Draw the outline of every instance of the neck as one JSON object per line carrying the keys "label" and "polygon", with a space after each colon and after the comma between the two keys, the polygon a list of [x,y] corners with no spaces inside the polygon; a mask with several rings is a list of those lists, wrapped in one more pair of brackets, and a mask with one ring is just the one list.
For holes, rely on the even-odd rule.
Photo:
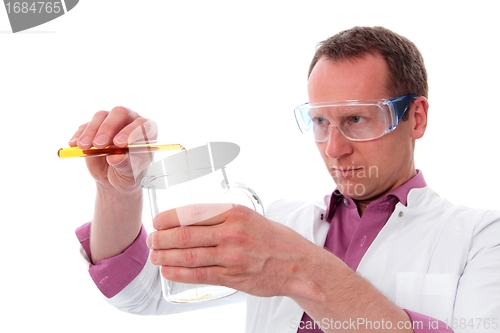
{"label": "neck", "polygon": [[371,202],[377,199],[371,199],[369,200],[354,200],[355,204],[356,203],[359,215],[362,216],[364,212],[369,204]]}
{"label": "neck", "polygon": [[407,177],[402,178],[384,191],[384,192],[378,194],[370,198],[364,199],[353,199],[357,206],[359,215],[362,216],[364,212],[368,206],[371,202],[379,199],[386,196],[397,188],[405,183],[416,175],[416,169],[413,168],[411,172],[409,172]]}

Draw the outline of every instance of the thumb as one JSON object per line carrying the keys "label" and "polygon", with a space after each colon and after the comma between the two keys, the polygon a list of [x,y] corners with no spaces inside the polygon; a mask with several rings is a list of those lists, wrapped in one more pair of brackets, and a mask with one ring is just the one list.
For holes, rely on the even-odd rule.
{"label": "thumb", "polygon": [[[149,154],[139,154],[143,155],[147,158],[140,158],[144,161],[140,164],[132,163],[129,153],[125,155],[111,155],[106,157],[109,165],[107,178],[110,184],[117,189],[125,190],[129,190],[137,187],[140,176],[150,163]],[[141,164],[146,166],[141,168]]]}

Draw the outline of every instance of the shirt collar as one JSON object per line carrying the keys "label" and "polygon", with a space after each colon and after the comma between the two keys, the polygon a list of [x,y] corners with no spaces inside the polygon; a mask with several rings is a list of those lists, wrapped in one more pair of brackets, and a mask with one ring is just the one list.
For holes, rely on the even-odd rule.
{"label": "shirt collar", "polygon": [[415,188],[422,188],[427,186],[425,180],[421,171],[419,170],[415,170],[417,171],[416,175],[392,191],[387,195],[392,195],[397,197],[400,202],[407,207],[407,201],[408,195],[411,190]]}
{"label": "shirt collar", "polygon": [[[396,197],[403,205],[407,206],[407,198],[410,191],[415,188],[422,188],[427,186],[423,174],[420,170],[416,170],[416,175],[389,193],[384,197],[378,200],[383,200],[390,196]],[[330,199],[330,203],[326,212],[327,221],[331,221],[334,212],[337,205],[341,202],[344,197],[339,191],[337,187],[332,194]]]}

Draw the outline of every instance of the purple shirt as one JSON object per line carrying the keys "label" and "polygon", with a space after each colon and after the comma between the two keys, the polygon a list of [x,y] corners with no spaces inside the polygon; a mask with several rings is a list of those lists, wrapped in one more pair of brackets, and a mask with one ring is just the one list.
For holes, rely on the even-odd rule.
{"label": "purple shirt", "polygon": [[[355,271],[366,252],[393,212],[397,203],[401,202],[406,207],[408,194],[412,188],[421,188],[426,186],[423,174],[417,170],[417,175],[382,198],[369,203],[362,216],[360,218],[357,206],[351,198],[343,196],[336,189],[332,195],[325,219],[330,222],[330,226],[324,247],[346,263],[351,269]],[[454,332],[443,322],[439,322],[438,330],[425,327],[428,322],[436,323],[435,319],[419,313],[404,309],[410,317],[413,322],[423,323],[423,329],[415,329],[415,333],[438,332]],[[304,313],[298,333],[312,332],[317,333],[323,332],[313,321],[308,314]]]}
{"label": "purple shirt", "polygon": [[[149,253],[149,249],[146,244],[147,232],[143,226],[135,241],[122,253],[116,256],[101,261],[96,264],[90,264],[89,268],[89,272],[96,285],[106,298],[113,297],[128,285],[140,272],[148,259]],[[76,234],[88,258],[91,258],[90,245],[90,233],[91,223],[89,222],[80,227],[76,230]]]}
{"label": "purple shirt", "polygon": [[[326,214],[327,221],[330,221],[330,227],[324,247],[343,260],[351,269],[355,270],[365,253],[392,213],[397,203],[407,204],[407,195],[411,189],[425,187],[426,183],[421,172],[417,171],[417,175],[396,189],[385,197],[372,202],[367,207],[362,217],[360,217],[355,203],[351,198],[343,197],[337,191],[332,195],[330,205]],[[129,284],[140,272],[148,259],[149,250],[146,244],[147,233],[144,226],[133,244],[122,253],[114,257],[106,259],[94,265],[89,265],[89,272],[96,285],[103,294],[109,298],[113,297]],[[87,223],[76,230],[76,234],[87,256],[91,258],[89,239],[91,223]],[[405,309],[412,321],[426,323],[437,321],[433,318]],[[439,329],[433,329],[426,327],[414,330],[417,333],[440,332],[454,332],[439,320]],[[314,327],[312,319],[304,312],[300,327]],[[298,333],[313,332],[322,332],[319,328],[315,329],[299,328]]]}

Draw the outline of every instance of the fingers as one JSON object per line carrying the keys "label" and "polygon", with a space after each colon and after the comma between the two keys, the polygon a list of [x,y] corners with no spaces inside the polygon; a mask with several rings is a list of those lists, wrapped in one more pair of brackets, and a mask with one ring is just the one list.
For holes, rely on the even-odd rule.
{"label": "fingers", "polygon": [[217,251],[215,247],[205,247],[203,248],[175,249],[158,251],[152,251],[150,256],[151,262],[155,265],[161,266],[184,267],[190,268],[199,267],[204,267],[213,266],[219,264],[217,260]]}
{"label": "fingers", "polygon": [[148,246],[152,249],[158,249],[162,250],[169,249],[178,249],[202,247],[215,246],[218,244],[215,236],[213,236],[216,230],[207,228],[206,226],[190,226],[188,227],[180,227],[154,232],[148,235],[147,242]]}
{"label": "fingers", "polygon": [[[192,248],[176,248],[157,250],[151,251],[150,258],[153,265],[162,266],[162,272],[164,276],[170,280],[187,283],[199,283],[220,284],[220,278],[227,273],[228,268],[224,266],[233,262],[226,258],[231,256],[225,250],[215,246],[208,246],[213,242],[208,238],[202,238],[203,232],[197,234],[202,239],[197,239],[197,243],[204,243],[208,245]],[[157,233],[167,233],[176,230],[182,230],[205,227],[191,226],[188,227],[181,227],[165,231],[158,231]],[[185,240],[182,240],[182,235],[176,245],[180,247],[185,246]],[[174,245],[175,241],[173,241],[170,246]],[[180,237],[178,235],[173,238]],[[164,246],[164,244],[158,244]]]}
{"label": "fingers", "polygon": [[143,118],[135,112],[125,107],[116,107],[109,111],[98,111],[89,122],[80,126],[69,142],[70,146],[77,146],[83,149],[88,149],[93,146],[99,148],[103,148],[111,144],[123,147],[133,142],[154,140],[157,136],[157,126],[153,121]]}
{"label": "fingers", "polygon": [[157,139],[158,130],[157,125],[154,121],[140,117],[132,123],[127,126],[121,131],[119,136],[115,137],[114,144],[120,146],[124,142],[119,142],[120,138],[120,135],[123,135],[123,139],[128,136],[128,140],[126,140],[128,144],[136,142],[148,142]]}
{"label": "fingers", "polygon": [[188,268],[184,267],[166,266],[161,266],[161,273],[163,277],[171,281],[178,282],[193,284],[226,285],[224,277],[226,274],[227,269],[223,267],[219,266],[199,267]]}
{"label": "fingers", "polygon": [[[159,214],[155,220],[155,227],[159,230],[150,234],[147,239],[147,244],[151,250],[150,259],[153,265],[161,266],[162,275],[168,280],[186,283],[198,283],[220,285],[225,285],[237,289],[250,277],[259,276],[270,259],[275,245],[271,240],[275,238],[273,224],[259,214],[254,211],[242,206],[236,206],[230,210],[192,225],[180,226],[177,210],[170,210]],[[200,216],[207,217],[213,206],[222,206],[215,204],[191,205],[184,208],[192,212],[192,216]],[[290,249],[284,254],[288,259]]]}
{"label": "fingers", "polygon": [[82,149],[89,149],[93,144],[94,139],[99,128],[102,123],[108,115],[108,111],[98,111],[93,117],[90,122],[80,126],[78,130],[70,141],[70,145],[72,143]]}
{"label": "fingers", "polygon": [[216,266],[202,267],[195,267],[191,268],[170,266],[161,266],[161,273],[163,277],[171,281],[178,282],[193,284],[226,285],[225,280],[225,276],[228,268],[214,265]]}

